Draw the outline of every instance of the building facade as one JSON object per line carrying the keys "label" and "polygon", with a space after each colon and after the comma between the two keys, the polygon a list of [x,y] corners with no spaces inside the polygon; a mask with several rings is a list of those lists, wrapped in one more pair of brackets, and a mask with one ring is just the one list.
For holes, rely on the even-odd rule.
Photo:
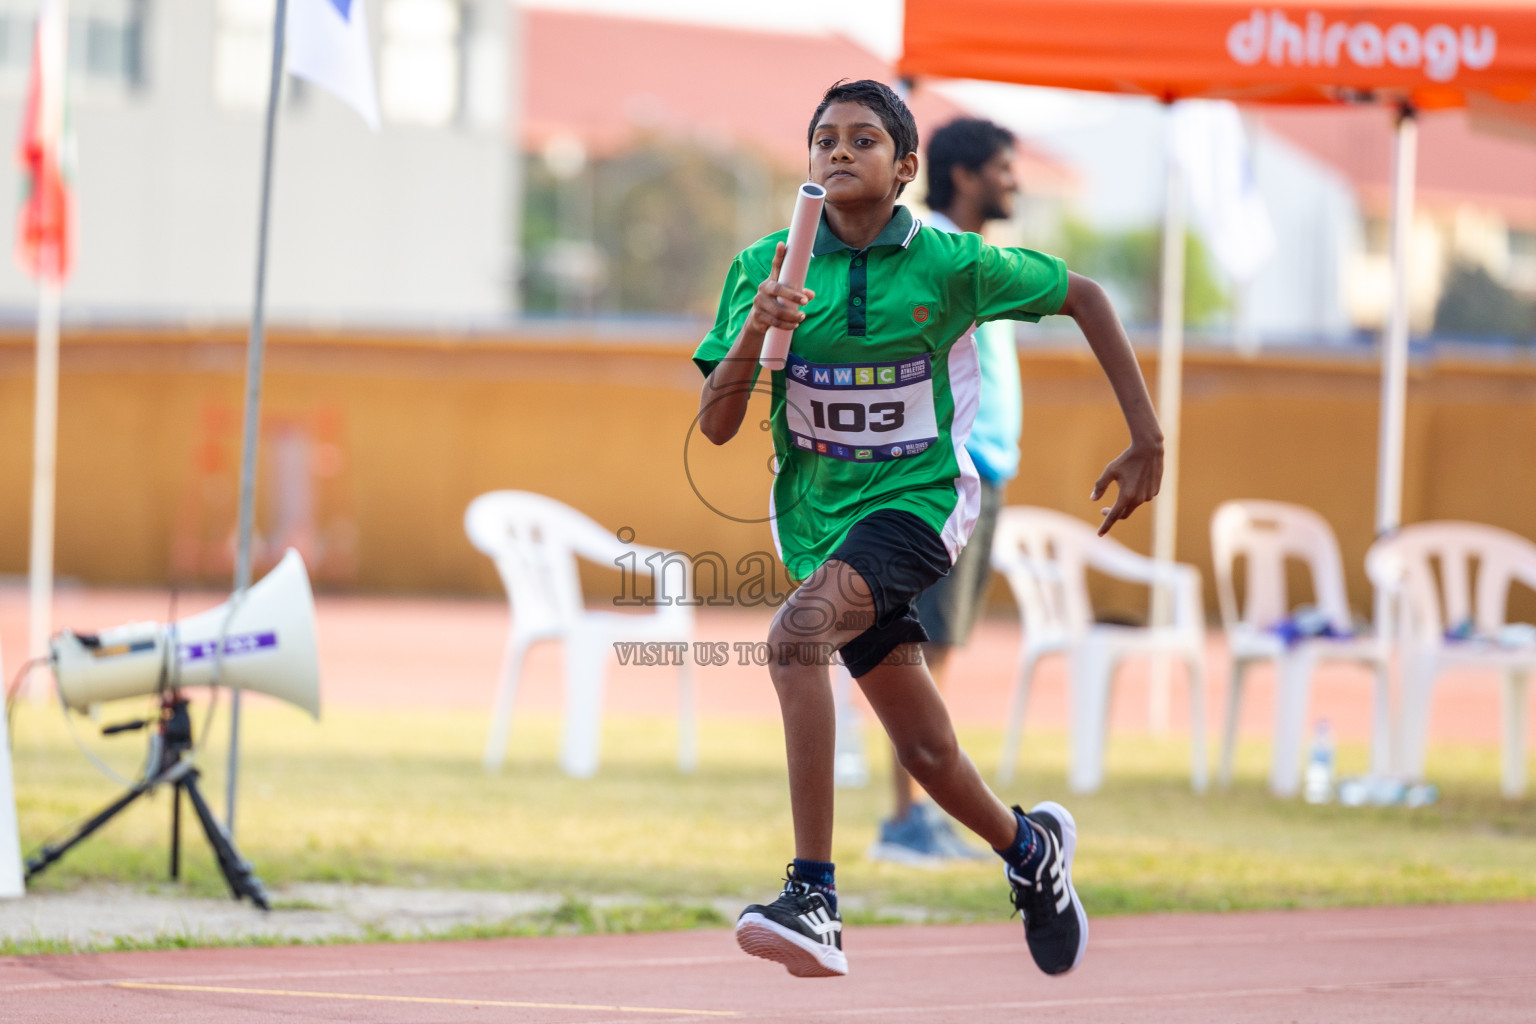
{"label": "building facade", "polygon": [[[507,145],[510,39],[517,26],[504,0],[358,0],[367,4],[383,127],[377,134],[330,94],[291,78],[285,83],[276,140],[267,305],[274,320],[331,323],[460,323],[504,317],[515,302],[514,197],[517,169]],[[70,116],[75,139],[76,264],[64,295],[66,320],[242,320],[249,315],[253,294],[264,111],[271,63],[274,0],[72,0],[70,7]],[[19,137],[36,3],[0,0],[0,140]],[[0,262],[0,310],[16,319],[29,318],[36,286],[8,260]],[[0,195],[18,194],[16,161],[0,161]],[[14,236],[15,206],[0,208],[0,226]]]}

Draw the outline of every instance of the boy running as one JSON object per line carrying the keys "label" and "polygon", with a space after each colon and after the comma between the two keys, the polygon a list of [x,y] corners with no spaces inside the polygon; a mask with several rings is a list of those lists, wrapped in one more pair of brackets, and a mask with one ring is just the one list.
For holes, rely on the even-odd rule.
{"label": "boy running", "polygon": [[[979,476],[979,510],[971,535],[949,573],[922,592],[913,606],[930,640],[923,647],[923,659],[942,692],[952,652],[967,642],[991,580],[990,550],[1007,483],[1017,474],[1022,413],[1021,381],[1013,324],[998,319],[974,328],[980,383],[976,413],[965,447]],[[982,233],[987,222],[1012,218],[1018,186],[1014,173],[1015,139],[1010,131],[987,120],[961,117],[938,128],[928,140],[926,158],[927,202],[932,212],[924,227],[951,232]],[[879,824],[878,839],[866,854],[871,859],[925,865],[951,860],[987,859],[987,854],[970,847],[954,834],[947,817],[926,800],[917,800],[913,781],[898,762],[893,765],[894,815]]]}
{"label": "boy running", "polygon": [[737,942],[748,952],[783,964],[795,976],[846,975],[832,851],[834,711],[826,654],[838,650],[892,740],[902,766],[939,806],[998,852],[1036,964],[1049,975],[1067,972],[1082,962],[1088,922],[1070,880],[1077,826],[1066,809],[1052,802],[1011,810],[989,790],[957,742],[945,706],[920,656],[926,635],[912,608],[913,598],[948,571],[970,534],[979,506],[977,473],[964,447],[976,409],[979,375],[975,345],[966,335],[973,323],[1065,313],[1077,322],[1109,378],[1130,429],[1132,444],[1108,466],[1092,489],[1096,501],[1114,481],[1118,498],[1104,513],[1101,534],[1156,494],[1161,473],[1162,436],[1130,345],[1102,288],[1043,253],[987,246],[978,236],[924,229],[896,199],[918,171],[917,128],[905,104],[883,83],[842,82],[827,91],[809,126],[810,177],[828,192],[805,290],[778,285],[784,232],[769,236],[740,253],[729,272],[714,326],[693,357],[707,377],[701,396],[699,428],[716,445],[736,435],[745,414],[768,327],[795,331],[786,367],[773,375],[771,418],[777,465],[770,501],[776,545],[790,575],[804,581],[777,612],[767,637],[777,656],[769,667],[784,724],[795,847],[784,890],[772,904],[747,906],[736,925]]}

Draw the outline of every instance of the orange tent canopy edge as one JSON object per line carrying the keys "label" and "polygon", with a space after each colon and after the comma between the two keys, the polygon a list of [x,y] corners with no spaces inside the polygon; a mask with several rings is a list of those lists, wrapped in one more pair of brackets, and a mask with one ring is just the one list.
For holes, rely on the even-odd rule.
{"label": "orange tent canopy edge", "polygon": [[906,0],[905,51],[897,67],[903,75],[982,79],[1095,91],[1148,95],[1166,101],[1188,98],[1219,98],[1248,103],[1324,103],[1363,98],[1405,101],[1422,110],[1466,106],[1472,96],[1517,108],[1511,113],[1523,119],[1536,113],[1536,4],[1528,2],[1348,3],[1341,0],[1257,5],[1226,0]]}

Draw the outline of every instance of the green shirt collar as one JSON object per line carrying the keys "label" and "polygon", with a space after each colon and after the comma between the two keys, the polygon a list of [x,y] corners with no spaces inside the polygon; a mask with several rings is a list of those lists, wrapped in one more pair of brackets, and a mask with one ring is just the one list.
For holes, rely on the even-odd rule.
{"label": "green shirt collar", "polygon": [[[889,222],[867,249],[882,246],[897,246],[905,248],[921,226],[921,222],[914,219],[909,209],[903,205],[897,205]],[[824,214],[819,224],[813,250],[813,256],[822,256],[839,250],[852,248],[835,236],[829,227]]]}

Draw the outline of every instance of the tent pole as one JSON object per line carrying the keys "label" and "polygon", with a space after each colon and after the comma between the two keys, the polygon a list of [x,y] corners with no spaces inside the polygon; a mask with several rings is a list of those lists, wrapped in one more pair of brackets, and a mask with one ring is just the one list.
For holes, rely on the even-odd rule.
{"label": "tent pole", "polygon": [[[1377,538],[1394,534],[1401,524],[1405,438],[1405,423],[1409,325],[1408,279],[1414,204],[1417,129],[1416,112],[1406,102],[1399,111],[1395,136],[1390,239],[1390,291],[1382,349],[1382,371],[1376,511]],[[1374,717],[1377,724],[1371,741],[1371,773],[1380,776],[1395,770],[1393,752],[1402,748],[1397,736],[1382,733],[1395,731],[1395,714],[1378,712]],[[1374,616],[1379,639],[1387,644],[1393,624],[1393,611],[1384,593],[1378,589],[1374,598]]]}
{"label": "tent pole", "polygon": [[1407,286],[1414,205],[1417,123],[1414,108],[1405,105],[1399,113],[1395,138],[1390,241],[1390,291],[1382,353],[1382,392],[1380,415],[1376,525],[1378,537],[1388,535],[1401,526],[1409,323]]}
{"label": "tent pole", "polygon": [[[1164,437],[1164,457],[1161,490],[1153,505],[1153,558],[1160,563],[1172,563],[1175,557],[1178,503],[1185,271],[1186,214],[1184,173],[1177,150],[1174,122],[1174,102],[1166,104],[1165,208],[1161,269],[1161,320],[1157,410]],[[1156,735],[1166,734],[1171,726],[1170,659],[1159,654],[1152,660],[1149,699],[1149,729]],[[1165,626],[1172,622],[1172,594],[1168,587],[1152,588],[1152,625]]]}

